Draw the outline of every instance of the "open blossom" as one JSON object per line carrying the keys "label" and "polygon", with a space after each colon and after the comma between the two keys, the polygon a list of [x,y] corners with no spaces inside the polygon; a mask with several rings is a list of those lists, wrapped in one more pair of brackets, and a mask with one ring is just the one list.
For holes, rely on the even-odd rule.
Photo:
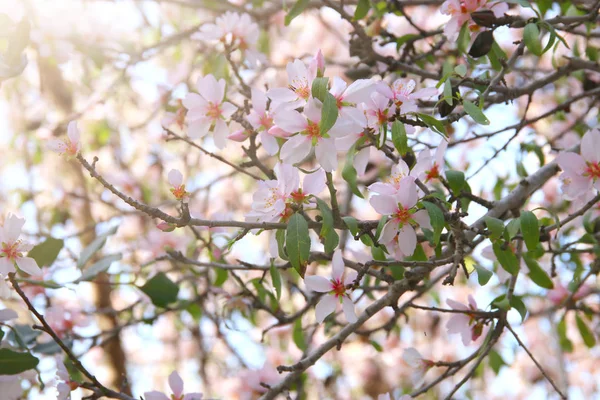
{"label": "open blossom", "polygon": [[411,379],[414,385],[419,385],[423,379],[425,374],[430,368],[434,366],[433,361],[424,359],[418,351],[414,348],[407,348],[403,353],[403,360],[412,368],[411,375]]}
{"label": "open blossom", "polygon": [[275,155],[279,149],[279,146],[276,137],[288,138],[291,134],[274,125],[272,114],[267,109],[268,97],[261,91],[252,87],[252,105],[253,107],[247,119],[252,126],[258,133],[258,137],[268,155]]}
{"label": "open blossom", "polygon": [[571,152],[561,152],[557,158],[557,162],[563,171],[560,177],[562,184],[562,190],[568,199],[573,200],[575,199],[588,200],[593,196],[595,190],[600,190],[600,130],[596,128],[587,132],[583,137],[581,141],[581,155]]}
{"label": "open blossom", "polygon": [[305,278],[306,287],[310,290],[327,294],[323,296],[317,305],[315,310],[317,322],[320,323],[330,314],[335,311],[338,303],[342,303],[342,308],[348,322],[352,323],[357,321],[357,318],[354,307],[354,303],[350,297],[347,285],[351,284],[357,277],[357,271],[350,271],[344,278],[344,263],[341,252],[339,249],[334,252],[332,262],[332,277],[329,279],[319,276],[309,276]]}
{"label": "open blossom", "polygon": [[295,110],[281,110],[276,112],[274,118],[275,124],[284,131],[297,134],[289,139],[281,148],[280,157],[283,162],[289,164],[294,164],[301,161],[310,154],[312,148],[315,147],[315,155],[318,162],[325,171],[330,172],[336,169],[337,163],[337,152],[334,131],[323,134],[320,127],[321,113],[321,105],[318,99],[311,98],[304,109],[304,115]]}
{"label": "open blossom", "polygon": [[168,174],[168,182],[172,187],[170,190],[176,199],[182,201],[187,202],[189,199],[189,193],[186,191],[182,173],[176,169],[172,169]]}
{"label": "open blossom", "polygon": [[362,127],[366,126],[366,118],[363,110],[356,107],[357,104],[368,102],[372,93],[375,91],[375,82],[370,79],[358,79],[349,85],[342,79],[334,76],[330,92],[336,100],[339,112],[338,122],[347,119]]}
{"label": "open blossom", "polygon": [[[555,305],[560,305],[567,299],[571,296],[572,292],[567,289],[560,281],[554,285],[554,288],[547,293],[547,298]],[[592,287],[588,285],[582,285],[572,297],[572,300],[576,302],[577,301],[585,297],[593,291]]]}
{"label": "open blossom", "polygon": [[252,400],[257,398],[268,391],[267,387],[263,386],[262,384],[273,386],[277,384],[281,379],[280,375],[275,368],[267,361],[260,370],[244,370],[239,375],[239,383],[235,389],[237,395],[239,395],[240,400]]}
{"label": "open blossom", "polygon": [[0,274],[5,275],[15,271],[14,262],[23,271],[31,275],[40,275],[43,273],[33,258],[23,256],[23,252],[28,251],[33,247],[19,238],[25,220],[9,214],[5,221],[4,226],[0,227]]}
{"label": "open blossom", "polygon": [[463,313],[453,313],[446,326],[449,334],[457,333],[461,334],[462,341],[465,346],[469,345],[470,342],[477,340],[482,335],[483,329],[483,323],[477,319],[475,314],[468,312],[471,311],[478,311],[477,304],[472,296],[468,295],[468,306],[448,298],[447,303],[453,310],[466,311]]}
{"label": "open blossom", "polygon": [[241,14],[234,12],[228,11],[216,18],[215,23],[204,24],[200,29],[200,32],[194,35],[194,39],[220,41],[231,49],[239,49],[251,65],[255,65],[258,62],[263,60],[264,56],[258,52],[257,47],[260,31],[258,24],[252,21],[251,17],[247,13]]}
{"label": "open blossom", "polygon": [[393,102],[400,111],[400,114],[405,114],[418,111],[416,100],[424,98],[428,98],[432,96],[437,95],[438,91],[436,88],[425,88],[415,91],[414,90],[416,85],[414,80],[410,79],[398,79],[392,83],[391,87],[386,84],[388,83],[381,82],[376,89],[382,94]]}
{"label": "open blossom", "polygon": [[396,195],[408,185],[415,182],[415,177],[410,175],[410,169],[404,160],[399,159],[397,164],[392,167],[391,173],[390,177],[384,180],[384,182],[378,182],[371,184],[368,188],[369,191],[379,194],[388,195]]}
{"label": "open blossom", "polygon": [[415,165],[411,174],[426,183],[434,179],[438,179],[441,177],[445,178],[444,159],[445,154],[448,144],[447,140],[442,140],[438,146],[434,156],[429,149],[425,149],[420,152],[417,157],[417,162]]}
{"label": "open blossom", "polygon": [[202,400],[203,395],[200,393],[191,393],[185,394],[183,393],[184,387],[184,382],[176,371],[171,373],[168,379],[172,394],[170,397],[163,393],[157,391],[145,392],[144,395],[145,400]]}
{"label": "open blossom", "polygon": [[321,169],[305,176],[301,187],[300,184],[299,170],[291,165],[278,163],[274,169],[277,180],[262,181],[258,182],[258,189],[253,196],[252,211],[246,215],[246,220],[250,221],[269,222],[276,222],[287,219],[294,211],[290,208],[291,203],[302,204],[309,202],[309,196],[319,194],[326,187],[325,172]]}
{"label": "open blossom", "polygon": [[396,110],[395,104],[389,104],[390,100],[382,94],[377,92],[371,94],[369,101],[365,103],[365,114],[367,118],[368,126],[378,131],[383,128],[387,127],[390,118],[395,114]]}
{"label": "open blossom", "polygon": [[274,110],[281,106],[288,110],[292,110],[306,105],[311,96],[312,81],[316,78],[317,70],[317,63],[313,62],[308,68],[305,63],[297,59],[292,62],[289,62],[286,67],[289,84],[287,88],[273,88],[268,91],[267,95],[274,103]]}
{"label": "open blossom", "polygon": [[226,121],[236,111],[236,107],[231,103],[224,101],[226,83],[224,79],[217,80],[213,75],[210,74],[199,79],[196,86],[198,93],[188,93],[183,101],[183,105],[188,111],[186,116],[186,120],[188,124],[188,133],[191,138],[200,138],[205,136],[209,131],[213,130],[215,145],[221,149],[225,147],[227,142],[228,130]]}
{"label": "open blossom", "polygon": [[80,137],[80,133],[77,127],[77,121],[70,121],[67,127],[67,133],[66,138],[60,139],[53,139],[47,142],[47,146],[50,150],[55,151],[62,155],[64,154],[71,157],[75,156],[80,152],[81,148]]}
{"label": "open blossom", "polygon": [[470,31],[475,31],[479,30],[479,26],[471,19],[471,13],[484,10],[491,10],[497,18],[502,17],[508,10],[508,4],[501,2],[490,2],[487,0],[446,0],[442,5],[440,10],[442,14],[450,15],[451,19],[447,23],[444,28],[444,35],[449,39],[454,39],[460,30],[464,23],[468,21],[468,27]]}
{"label": "open blossom", "polygon": [[396,257],[411,256],[414,252],[417,242],[417,236],[414,227],[418,225],[424,228],[431,229],[428,212],[424,210],[417,210],[414,208],[418,200],[416,184],[412,181],[406,180],[405,188],[392,196],[388,195],[379,195],[371,197],[370,204],[379,214],[391,216],[389,220],[385,225],[382,231],[379,241],[387,247],[388,245],[396,250]]}

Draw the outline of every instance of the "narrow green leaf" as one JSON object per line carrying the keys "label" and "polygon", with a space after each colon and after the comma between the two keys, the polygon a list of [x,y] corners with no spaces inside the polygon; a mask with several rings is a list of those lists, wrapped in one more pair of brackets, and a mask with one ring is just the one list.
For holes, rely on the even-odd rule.
{"label": "narrow green leaf", "polygon": [[462,64],[458,64],[454,69],[455,73],[460,76],[463,77],[465,76],[467,72],[467,68],[466,65]]}
{"label": "narrow green leaf", "polygon": [[406,130],[404,124],[396,119],[392,125],[392,141],[396,149],[401,156],[403,156],[409,151],[408,144],[408,140]]}
{"label": "narrow green leaf", "polygon": [[481,109],[473,103],[467,100],[463,100],[463,106],[468,115],[476,122],[483,125],[489,125],[490,123],[489,119],[485,116]]}
{"label": "narrow green leaf", "polygon": [[328,92],[325,94],[325,98],[321,112],[321,120],[319,124],[320,128],[321,135],[325,135],[333,126],[337,120],[338,114],[337,100],[335,98],[331,93]]}
{"label": "narrow green leaf", "polygon": [[293,340],[296,345],[301,351],[305,351],[306,349],[306,343],[303,330],[302,327],[301,319],[299,317],[294,323],[293,327],[292,336]]}
{"label": "narrow green leaf", "polygon": [[303,12],[310,2],[310,0],[298,0],[292,7],[286,16],[284,22],[287,27],[290,24],[292,20],[298,16]]}
{"label": "narrow green leaf", "polygon": [[102,234],[97,236],[87,247],[83,249],[81,253],[77,264],[78,268],[82,268],[96,252],[102,248],[106,242],[107,238],[112,235],[115,234],[118,228],[118,225],[111,228],[106,232]]}
{"label": "narrow green leaf", "polygon": [[353,164],[355,153],[355,144],[349,150],[347,154],[344,167],[342,171],[342,176],[345,181],[349,184],[350,188],[355,195],[361,198],[364,198],[358,187],[357,182],[357,172]]}
{"label": "narrow green leaf", "polygon": [[573,344],[567,336],[566,332],[567,334],[566,320],[564,316],[563,317],[557,326],[557,331],[561,348],[563,350],[567,352],[572,352],[573,350]]}
{"label": "narrow green leaf", "polygon": [[346,225],[353,235],[356,235],[358,232],[358,224],[357,220],[353,217],[348,216],[346,217],[342,217],[343,220]]}
{"label": "narrow green leaf", "polygon": [[99,274],[108,270],[113,262],[121,260],[122,254],[119,253],[106,256],[96,262],[89,267],[84,270],[82,274],[74,283],[79,283],[79,282],[92,280],[94,278]]}
{"label": "narrow green leaf", "polygon": [[487,227],[490,233],[490,239],[494,241],[494,240],[498,239],[503,236],[504,230],[504,224],[502,220],[487,216],[484,219]]}
{"label": "narrow green leaf", "polygon": [[588,326],[585,322],[580,316],[579,314],[576,314],[576,323],[581,336],[586,346],[590,348],[594,347],[596,343],[596,339],[594,335]]}
{"label": "narrow green leaf", "polygon": [[515,254],[509,249],[503,250],[501,243],[495,242],[497,243],[493,243],[493,251],[498,261],[504,270],[508,272],[512,275],[516,275],[519,270],[519,262]]}
{"label": "narrow green leaf", "polygon": [[543,50],[541,45],[540,36],[540,32],[538,26],[534,23],[529,23],[524,27],[523,39],[527,47],[534,55],[539,56],[542,54]]}
{"label": "narrow green leaf", "polygon": [[64,245],[64,241],[62,239],[48,238],[43,242],[39,244],[34,247],[28,252],[27,256],[33,258],[37,263],[39,267],[52,265],[58,256],[60,252]]}
{"label": "narrow green leaf", "polygon": [[476,263],[475,268],[477,275],[478,281],[481,286],[485,286],[493,275],[493,273],[485,268],[477,264]]}
{"label": "narrow green leaf", "polygon": [[527,255],[523,255],[523,258],[529,270],[529,274],[528,275],[533,282],[537,285],[543,288],[548,289],[553,289],[554,287],[552,280],[535,259]]}
{"label": "narrow green leaf", "polygon": [[378,343],[374,340],[370,340],[369,342],[377,352],[383,352],[383,347]]}
{"label": "narrow green leaf", "polygon": [[322,228],[319,234],[324,240],[325,253],[331,254],[339,244],[339,237],[337,233],[334,228],[334,221],[331,209],[329,207],[322,199],[316,198],[318,208],[321,212],[322,218]]}
{"label": "narrow green leaf", "polygon": [[285,250],[285,230],[281,229],[278,229],[276,233],[276,240],[278,245],[278,249],[279,257],[286,261],[290,260],[289,259]]}
{"label": "narrow green leaf", "polygon": [[523,211],[520,216],[520,224],[522,235],[528,250],[535,250],[540,240],[540,236],[539,225],[538,220],[534,213],[530,211]]}
{"label": "narrow green leaf", "polygon": [[444,84],[443,96],[444,100],[448,105],[452,106],[453,104],[452,86],[450,80],[446,80]]}
{"label": "narrow green leaf", "polygon": [[313,97],[324,103],[326,95],[328,92],[328,85],[329,77],[318,77],[313,80],[311,89],[311,93]]}
{"label": "narrow green leaf", "polygon": [[510,303],[512,307],[518,311],[523,321],[525,320],[527,313],[527,309],[525,305],[520,296],[513,296],[511,299]]}
{"label": "narrow green leaf", "polygon": [[34,357],[29,353],[25,353],[15,352],[9,349],[3,348],[0,351],[0,375],[16,375],[25,371],[33,369],[37,366],[39,362],[38,358]]}
{"label": "narrow green leaf", "polygon": [[227,281],[228,277],[229,274],[227,269],[221,268],[214,268],[215,274],[215,279],[213,283],[214,287],[220,287]]}
{"label": "narrow green leaf", "polygon": [[282,289],[282,285],[281,276],[273,261],[271,261],[270,269],[270,273],[272,281],[272,283],[275,289],[276,293],[277,300],[280,300],[281,296]]}
{"label": "narrow green leaf", "polygon": [[464,54],[467,50],[470,40],[470,31],[468,27],[469,24],[466,21],[462,26],[459,33],[457,40],[457,47],[460,53]]}
{"label": "narrow green leaf", "polygon": [[311,243],[309,233],[308,225],[304,217],[300,214],[296,213],[289,219],[286,231],[286,248],[290,263],[303,279],[310,254],[310,249]]}
{"label": "narrow green leaf", "polygon": [[367,14],[370,8],[370,4],[369,0],[359,0],[356,7],[353,20],[354,19],[356,21],[361,19],[365,17]]}
{"label": "narrow green leaf", "polygon": [[433,235],[434,245],[436,245],[439,243],[440,237],[445,224],[444,215],[440,209],[437,205],[430,202],[425,201],[421,204],[426,208],[430,218],[430,222],[433,229],[434,237]]}
{"label": "narrow green leaf", "polygon": [[488,357],[489,364],[492,369],[496,375],[499,373],[500,369],[503,365],[507,365],[506,363],[500,355],[499,353],[494,350],[491,350]]}
{"label": "narrow green leaf", "polygon": [[423,122],[430,128],[435,132],[440,134],[441,135],[445,138],[447,138],[446,129],[443,123],[437,119],[429,115],[421,113],[417,113],[418,118]]}
{"label": "narrow green leaf", "polygon": [[179,287],[162,272],[159,272],[142,286],[140,290],[149,296],[153,304],[159,307],[166,307],[167,305],[176,301],[179,291]]}

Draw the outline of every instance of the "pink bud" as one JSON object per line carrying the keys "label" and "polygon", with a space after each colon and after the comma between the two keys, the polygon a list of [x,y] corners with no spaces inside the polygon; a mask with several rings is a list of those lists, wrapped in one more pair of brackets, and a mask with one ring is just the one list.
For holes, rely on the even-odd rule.
{"label": "pink bud", "polygon": [[157,224],[157,228],[164,232],[171,232],[175,230],[176,228],[177,227],[173,224],[163,221]]}
{"label": "pink bud", "polygon": [[292,134],[276,126],[272,126],[268,131],[268,132],[271,136],[283,138],[287,138],[292,135]]}
{"label": "pink bud", "polygon": [[234,132],[228,136],[228,139],[238,142],[242,142],[246,140],[249,136],[248,132],[246,130],[242,129]]}
{"label": "pink bud", "polygon": [[325,60],[321,50],[319,49],[316,55],[315,56],[314,60],[316,64],[317,72],[317,76],[319,77],[323,77],[325,69]]}

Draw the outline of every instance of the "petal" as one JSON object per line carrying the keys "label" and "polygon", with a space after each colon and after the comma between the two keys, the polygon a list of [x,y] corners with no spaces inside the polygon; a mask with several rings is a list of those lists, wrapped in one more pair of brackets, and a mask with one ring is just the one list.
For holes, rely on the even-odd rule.
{"label": "petal", "polygon": [[469,317],[465,315],[461,314],[454,314],[448,321],[446,325],[447,330],[450,334],[462,332],[466,327],[468,328]]}
{"label": "petal", "polygon": [[421,355],[416,349],[411,347],[404,350],[402,357],[405,362],[411,367],[414,368],[418,368],[421,364],[421,362],[423,358]]}
{"label": "petal", "polygon": [[385,195],[392,196],[396,194],[396,188],[392,185],[387,183],[377,182],[369,186],[368,190],[373,192],[376,193]]}
{"label": "petal", "polygon": [[337,300],[334,296],[330,295],[324,295],[317,305],[315,309],[316,318],[318,323],[322,323],[325,318],[330,314],[335,311],[336,307]]}
{"label": "petal", "polygon": [[216,78],[211,74],[199,79],[197,83],[197,90],[200,94],[205,100],[214,104],[219,104],[224,97],[224,93],[225,81],[222,79],[217,82]]}
{"label": "petal", "polygon": [[213,135],[213,139],[217,148],[222,149],[226,147],[227,143],[227,137],[229,134],[229,130],[226,124],[223,120],[217,120],[215,124]]}
{"label": "petal", "polygon": [[0,257],[0,274],[4,275],[4,276],[8,275],[8,274],[16,271],[13,262],[9,260],[5,257]]}
{"label": "petal", "polygon": [[263,147],[267,153],[268,154],[272,156],[276,154],[279,150],[279,146],[276,138],[265,131],[261,131],[259,134],[259,138],[263,146]]}
{"label": "petal", "polygon": [[168,379],[170,388],[175,396],[175,397],[179,397],[183,394],[184,384],[184,383],[182,379],[176,371],[173,371],[170,375]]}
{"label": "petal", "polygon": [[587,132],[583,137],[581,143],[581,154],[586,161],[590,163],[600,163],[600,132],[598,129],[594,129]]}
{"label": "petal", "polygon": [[415,232],[413,228],[408,223],[399,230],[398,235],[398,244],[401,250],[405,256],[411,256],[414,252],[417,242],[417,237]]}
{"label": "petal", "polygon": [[339,98],[344,92],[347,86],[346,82],[341,78],[337,76],[336,75],[333,79],[331,87],[330,92],[334,97]]}
{"label": "petal", "polygon": [[21,233],[22,228],[25,223],[25,219],[17,217],[13,214],[9,214],[9,215],[4,224],[3,229],[4,235],[3,240],[10,242],[15,242],[19,237]]}
{"label": "petal", "polygon": [[280,156],[283,162],[290,164],[294,164],[300,162],[309,155],[312,147],[311,143],[310,138],[301,135],[297,135],[289,140],[281,147]]}
{"label": "petal", "polygon": [[231,115],[238,109],[234,105],[228,102],[223,102],[221,105],[221,114],[223,118],[228,119],[232,116]]}
{"label": "petal", "polygon": [[295,92],[290,89],[286,88],[274,88],[267,91],[267,96],[272,100],[276,102],[290,102],[296,100],[298,97]]}
{"label": "petal", "polygon": [[343,311],[347,320],[349,323],[353,323],[357,321],[358,319],[355,311],[355,307],[354,304],[351,299],[345,296],[342,299],[342,305]]}
{"label": "petal", "polygon": [[78,143],[80,138],[80,134],[77,126],[77,122],[75,121],[70,121],[67,127],[67,135],[72,143]]}
{"label": "petal", "polygon": [[341,250],[337,249],[334,253],[332,259],[332,278],[335,280],[339,280],[341,279],[344,272],[345,265],[343,259]]}
{"label": "petal", "polygon": [[305,285],[309,290],[317,292],[326,293],[332,291],[332,283],[327,279],[321,276],[312,275],[314,276],[308,276],[304,279]]}
{"label": "petal", "polygon": [[320,193],[325,189],[326,185],[326,179],[325,172],[323,169],[319,169],[313,173],[305,175],[303,182],[303,193],[308,194],[316,195]]}
{"label": "petal", "polygon": [[398,233],[398,224],[391,220],[385,224],[380,237],[379,242],[385,245],[386,245],[393,241]]}
{"label": "petal", "polygon": [[452,299],[447,299],[446,302],[452,309],[457,310],[468,310],[468,308],[467,306]]}
{"label": "petal", "polygon": [[408,180],[405,180],[408,184],[404,186],[402,190],[398,191],[397,196],[398,201],[405,209],[409,209],[413,207],[417,203],[418,199],[417,188],[415,183]]}
{"label": "petal", "polygon": [[358,176],[362,176],[366,173],[366,168],[370,159],[370,147],[366,147],[358,152],[355,156],[353,164],[357,172]]}
{"label": "petal", "polygon": [[252,105],[257,114],[260,115],[264,114],[266,110],[267,101],[267,97],[265,93],[255,88],[251,88],[251,93]]}
{"label": "petal", "polygon": [[335,147],[335,140],[330,138],[324,138],[319,140],[315,148],[315,155],[317,160],[324,170],[328,172],[331,172],[335,170],[337,166],[337,151]]}
{"label": "petal", "polygon": [[203,396],[203,394],[201,393],[197,393],[190,393],[186,394],[183,398],[183,400],[202,400]]}
{"label": "petal", "polygon": [[344,278],[344,282],[343,280],[344,285],[348,285],[354,282],[356,279],[358,275],[358,272],[354,270],[349,271]]}
{"label": "petal", "polygon": [[3,322],[14,319],[18,317],[18,315],[14,310],[10,309],[0,309],[0,322]]}
{"label": "petal", "polygon": [[34,259],[29,257],[20,257],[16,259],[17,266],[23,271],[31,275],[38,276],[44,275],[42,271],[39,267]]}
{"label": "petal", "polygon": [[311,97],[308,101],[306,106],[304,109],[304,113],[309,120],[315,123],[319,123],[321,118],[322,108],[322,103],[317,99]]}
{"label": "petal", "polygon": [[344,94],[343,99],[344,101],[352,103],[365,103],[369,101],[371,95],[375,90],[374,80],[369,79],[359,79],[349,85]]}
{"label": "petal", "polygon": [[169,400],[169,398],[163,393],[157,391],[153,391],[151,392],[145,392],[144,395],[144,399],[147,400]]}
{"label": "petal", "polygon": [[182,173],[178,170],[176,169],[172,169],[168,174],[168,181],[170,185],[174,187],[178,187],[182,185],[183,183],[183,177]]}
{"label": "petal", "polygon": [[308,126],[307,119],[298,112],[294,110],[290,110],[288,111],[278,111],[274,116],[274,123],[280,128],[288,132],[293,133],[301,132],[305,130]]}
{"label": "petal", "polygon": [[575,153],[571,152],[562,152],[557,156],[556,161],[562,170],[571,175],[581,175],[585,171],[586,167],[586,163],[583,157]]}
{"label": "petal", "polygon": [[371,206],[380,214],[385,215],[391,215],[397,212],[398,208],[398,203],[395,197],[390,196],[386,195],[379,195],[371,197],[370,202]]}
{"label": "petal", "polygon": [[208,133],[211,125],[211,121],[205,118],[204,118],[189,123],[188,128],[188,134],[191,138],[196,139],[203,137]]}
{"label": "petal", "polygon": [[421,228],[432,230],[432,227],[430,223],[430,218],[428,212],[425,210],[420,210],[413,214],[412,218],[418,223]]}
{"label": "petal", "polygon": [[199,95],[195,93],[188,93],[182,102],[183,106],[188,110],[196,109],[197,108],[201,108],[205,106],[207,102]]}

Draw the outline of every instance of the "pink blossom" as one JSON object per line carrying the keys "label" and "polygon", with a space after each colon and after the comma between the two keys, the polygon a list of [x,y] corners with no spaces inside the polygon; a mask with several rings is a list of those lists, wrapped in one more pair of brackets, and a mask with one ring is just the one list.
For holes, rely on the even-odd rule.
{"label": "pink blossom", "polygon": [[434,364],[432,361],[424,359],[421,355],[416,349],[411,347],[405,350],[402,357],[405,362],[412,368],[411,375],[411,379],[414,385],[417,386],[421,383],[426,373]]}
{"label": "pink blossom", "polygon": [[2,400],[19,400],[23,399],[23,395],[24,391],[21,384],[25,378],[25,373],[17,375],[0,375],[0,393],[2,393]]}
{"label": "pink blossom", "polygon": [[171,390],[173,394],[169,398],[166,394],[157,391],[145,392],[144,395],[145,400],[202,400],[203,395],[200,393],[191,393],[185,394],[183,393],[184,387],[184,382],[176,371],[171,373],[168,379]]}
{"label": "pink blossom", "polygon": [[292,62],[288,63],[286,68],[288,76],[288,80],[289,84],[287,88],[272,88],[267,92],[267,96],[275,103],[274,110],[281,106],[288,110],[292,110],[305,105],[309,101],[311,94],[312,83],[316,76],[316,62],[310,69],[300,60],[297,59]]}
{"label": "pink blossom", "polygon": [[390,118],[395,114],[396,110],[395,104],[389,104],[390,100],[382,94],[376,92],[371,94],[369,101],[365,103],[365,114],[367,118],[367,122],[368,126],[376,130],[376,132],[387,127]]}
{"label": "pink blossom", "polygon": [[356,105],[370,101],[371,94],[373,94],[376,88],[374,80],[368,79],[358,79],[349,85],[342,79],[334,76],[330,93],[335,97],[339,111],[338,121],[346,119],[350,120],[360,127],[365,127],[367,123],[363,110],[356,107]]}
{"label": "pink blossom", "polygon": [[[556,305],[560,305],[570,296],[572,292],[567,289],[561,282],[555,283],[553,290],[548,290],[547,297],[552,303]],[[592,292],[593,288],[587,285],[582,285],[572,297],[573,301],[577,301],[583,298]]]}
{"label": "pink blossom", "polygon": [[346,285],[350,284],[357,278],[357,271],[351,271],[343,279],[344,271],[344,263],[341,252],[339,249],[334,252],[332,262],[332,277],[329,279],[319,276],[309,276],[305,278],[305,285],[310,290],[322,293],[329,293],[322,297],[317,305],[315,310],[317,322],[320,323],[330,314],[335,311],[337,303],[341,303],[345,315],[348,322],[352,323],[357,321],[354,305]]}
{"label": "pink blossom", "polygon": [[226,83],[224,79],[217,81],[213,75],[210,74],[199,79],[196,86],[198,93],[188,93],[183,101],[183,105],[188,111],[186,116],[186,120],[188,124],[188,133],[190,137],[194,139],[204,137],[209,131],[213,131],[215,145],[221,149],[225,147],[227,142],[228,130],[226,121],[236,111],[236,107],[231,103],[224,101]]}
{"label": "pink blossom", "polygon": [[449,334],[459,333],[465,346],[469,345],[470,342],[478,339],[482,334],[483,328],[483,324],[477,319],[475,314],[468,312],[471,311],[478,311],[477,304],[472,296],[469,294],[468,299],[469,304],[468,306],[450,299],[447,299],[447,303],[453,310],[466,311],[463,313],[453,313],[446,326]]}
{"label": "pink blossom", "polygon": [[429,149],[425,149],[420,152],[417,157],[417,162],[412,170],[411,174],[426,183],[434,179],[438,179],[441,177],[445,178],[444,159],[445,153],[448,145],[447,141],[443,139],[437,148],[434,157],[431,153]]}
{"label": "pink blossom", "polygon": [[387,215],[391,217],[384,227],[381,234],[379,241],[387,247],[389,246],[394,248],[397,257],[409,256],[413,254],[417,243],[417,236],[414,227],[419,226],[424,228],[431,229],[429,217],[427,211],[414,209],[418,199],[416,184],[410,180],[405,180],[404,189],[392,196],[388,195],[379,195],[371,197],[370,202],[371,206],[379,213],[383,215]]}
{"label": "pink blossom", "polygon": [[74,326],[83,327],[88,325],[90,321],[81,311],[74,309],[67,309],[60,305],[53,305],[55,306],[48,307],[45,312],[45,317],[53,331],[60,337],[63,337],[68,334],[72,333]]}
{"label": "pink blossom", "polygon": [[372,184],[368,187],[369,191],[379,194],[388,195],[396,195],[408,185],[415,182],[415,177],[410,175],[410,170],[407,164],[401,159],[399,159],[398,163],[392,167],[391,174],[384,182],[377,182]]}
{"label": "pink blossom", "polygon": [[405,114],[417,111],[417,107],[416,100],[424,98],[428,98],[432,96],[437,95],[438,91],[436,88],[424,88],[413,92],[416,85],[414,80],[410,79],[398,79],[390,86],[383,82],[378,85],[377,90],[382,94],[393,102],[400,111],[400,114]]}
{"label": "pink blossom", "polygon": [[10,287],[7,283],[2,274],[0,274],[0,299],[8,299],[11,295],[11,291]]}
{"label": "pink blossom", "polygon": [[23,256],[23,252],[31,250],[32,246],[28,244],[19,238],[25,220],[9,214],[5,221],[4,226],[0,227],[0,274],[5,275],[15,271],[14,262],[22,270],[31,275],[40,275],[43,273],[33,258]]}
{"label": "pink blossom", "polygon": [[239,395],[241,400],[251,400],[255,399],[260,395],[266,393],[268,389],[261,384],[265,384],[269,386],[274,386],[282,379],[276,369],[267,361],[260,370],[246,370],[241,372],[239,376],[239,386],[236,391]]}
{"label": "pink blossom", "polygon": [[289,164],[294,164],[300,162],[310,154],[312,148],[314,147],[316,159],[325,171],[330,172],[336,169],[337,165],[337,151],[334,138],[330,137],[331,131],[327,133],[323,134],[319,123],[321,119],[321,105],[318,99],[311,98],[304,109],[304,115],[295,110],[281,110],[276,112],[274,118],[275,124],[284,131],[297,134],[289,139],[281,148],[280,156],[283,162]]}
{"label": "pink blossom", "polygon": [[[318,78],[319,77],[323,77],[325,69],[325,60],[322,51],[319,49],[312,62],[311,63],[311,67],[315,68],[317,73]],[[312,67],[314,63],[315,67]]]}
{"label": "pink blossom", "polygon": [[566,198],[571,200],[576,199],[588,200],[593,196],[594,190],[600,190],[600,130],[596,128],[587,132],[583,137],[581,141],[581,155],[571,152],[560,152],[557,158],[557,162],[563,171],[560,177],[562,184],[562,190]]}
{"label": "pink blossom", "polygon": [[496,18],[502,17],[508,10],[508,4],[501,2],[492,3],[487,0],[446,0],[442,5],[440,10],[442,14],[449,15],[452,17],[445,26],[444,31],[445,36],[450,40],[455,39],[463,24],[468,21],[468,27],[470,31],[476,31],[480,28],[471,18],[471,13],[483,10],[492,10]]}
{"label": "pink blossom", "polygon": [[276,137],[288,137],[290,134],[274,126],[273,117],[267,109],[268,98],[262,91],[252,88],[252,104],[253,108],[248,116],[248,120],[254,129],[258,132],[258,136],[266,152],[270,155],[275,155],[279,149],[279,146]]}
{"label": "pink blossom", "polygon": [[182,173],[176,169],[172,169],[168,174],[168,179],[169,183],[172,187],[170,190],[176,199],[185,202],[189,201],[189,193],[186,191]]}
{"label": "pink blossom", "polygon": [[270,222],[274,222],[287,219],[293,212],[289,206],[293,203],[302,204],[309,202],[309,197],[319,194],[326,187],[325,172],[321,169],[305,176],[301,187],[300,182],[299,170],[291,165],[278,163],[274,169],[277,180],[262,181],[258,182],[259,189],[253,195],[252,211],[246,215],[246,220],[251,221]]}
{"label": "pink blossom", "polygon": [[164,232],[171,232],[175,230],[177,225],[163,221],[161,221],[156,225],[158,229],[159,229]]}
{"label": "pink blossom", "polygon": [[10,309],[0,309],[0,322],[5,322],[10,320],[15,319],[19,316],[18,315],[14,310]]}
{"label": "pink blossom", "polygon": [[62,155],[64,154],[70,157],[74,157],[80,152],[81,148],[80,137],[80,133],[77,127],[77,121],[70,121],[67,127],[67,137],[63,139],[52,139],[47,142],[47,146],[50,150],[55,151]]}

